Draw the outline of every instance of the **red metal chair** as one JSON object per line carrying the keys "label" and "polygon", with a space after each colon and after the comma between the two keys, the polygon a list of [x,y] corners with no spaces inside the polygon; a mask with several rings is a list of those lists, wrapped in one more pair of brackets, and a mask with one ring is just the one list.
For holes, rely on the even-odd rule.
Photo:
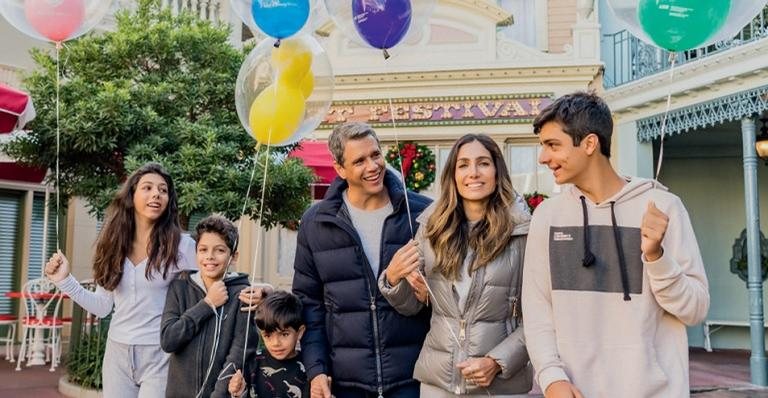
{"label": "red metal chair", "polygon": [[[21,348],[18,356],[16,370],[21,370],[21,360],[26,358],[27,366],[46,364],[45,352],[47,347],[51,352],[50,358],[51,366],[50,371],[54,371],[60,359],[60,344],[63,321],[58,317],[61,301],[63,296],[55,285],[49,280],[45,278],[29,280],[22,289],[24,305],[24,313],[21,324],[23,332]],[[45,334],[46,330],[50,334],[47,342]]]}

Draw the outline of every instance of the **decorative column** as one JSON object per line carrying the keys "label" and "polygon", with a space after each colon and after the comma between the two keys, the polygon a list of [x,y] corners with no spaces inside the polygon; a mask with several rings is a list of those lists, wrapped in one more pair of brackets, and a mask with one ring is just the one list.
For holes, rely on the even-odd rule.
{"label": "decorative column", "polygon": [[579,59],[599,59],[600,55],[600,26],[596,17],[595,0],[577,0],[577,21],[573,28],[573,41],[572,45],[574,56]]}
{"label": "decorative column", "polygon": [[764,317],[761,261],[759,231],[759,202],[757,184],[757,169],[758,161],[755,146],[756,129],[754,118],[745,118],[741,120],[742,136],[746,218],[748,271],[748,282],[747,282],[750,306],[749,311],[751,346],[750,368],[751,372],[751,383],[760,386],[768,386],[768,376],[766,367]]}

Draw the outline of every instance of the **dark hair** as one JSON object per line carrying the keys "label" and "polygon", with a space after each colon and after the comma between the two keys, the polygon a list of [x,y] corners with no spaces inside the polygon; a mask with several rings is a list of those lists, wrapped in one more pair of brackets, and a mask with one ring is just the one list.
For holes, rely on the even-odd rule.
{"label": "dark hair", "polygon": [[217,215],[211,215],[198,222],[195,229],[194,240],[198,242],[203,233],[214,233],[219,235],[225,242],[232,254],[237,250],[238,241],[239,237],[237,229],[232,222],[224,217]]}
{"label": "dark hair", "polygon": [[304,323],[302,317],[302,313],[303,305],[297,296],[289,292],[277,290],[269,294],[258,307],[255,316],[255,322],[257,327],[264,332],[268,333],[272,333],[278,330],[284,330],[291,328],[298,330]]}
{"label": "dark hair", "polygon": [[593,133],[598,137],[601,153],[610,159],[611,138],[613,130],[613,122],[611,112],[606,103],[597,95],[593,92],[577,92],[560,97],[545,109],[535,118],[533,125],[535,134],[539,134],[543,125],[549,122],[555,122],[559,124],[564,132],[571,137],[574,146],[580,145],[582,139]]}
{"label": "dark hair", "polygon": [[132,249],[136,229],[133,198],[138,183],[145,174],[157,174],[165,180],[168,192],[168,203],[166,209],[153,226],[149,240],[148,256],[145,276],[148,280],[152,278],[152,271],[161,272],[165,279],[170,268],[177,266],[179,244],[181,232],[178,216],[177,196],[172,179],[165,169],[158,163],[150,162],[145,164],[131,174],[112,200],[107,210],[104,225],[99,235],[94,256],[94,278],[96,283],[107,290],[115,290],[121,280],[124,261]]}

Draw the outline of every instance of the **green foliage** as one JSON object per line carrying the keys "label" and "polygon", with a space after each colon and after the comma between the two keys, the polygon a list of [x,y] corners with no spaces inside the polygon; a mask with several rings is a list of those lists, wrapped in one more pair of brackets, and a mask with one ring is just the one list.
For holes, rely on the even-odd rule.
{"label": "green foliage", "polygon": [[91,332],[82,334],[78,343],[77,347],[72,348],[67,358],[67,370],[68,380],[73,383],[85,388],[98,390],[102,389],[102,366],[107,338],[108,324],[109,320],[101,320],[102,326],[94,326]]}
{"label": "green foliage", "polygon": [[[234,87],[238,71],[245,54],[229,45],[229,27],[216,25],[186,13],[176,16],[160,8],[158,0],[140,0],[135,12],[118,12],[115,31],[89,35],[61,49],[60,128],[60,189],[63,194],[84,197],[93,213],[102,215],[119,184],[133,170],[147,161],[159,161],[168,169],[177,184],[182,220],[187,220],[190,214],[220,212],[231,218],[238,218],[242,210],[256,152],[255,142],[240,125],[234,106]],[[18,162],[55,170],[56,119],[55,98],[56,67],[54,57],[45,50],[33,50],[32,55],[37,67],[24,81],[34,99],[38,116],[31,126],[32,131],[1,148]],[[310,202],[308,185],[315,179],[312,172],[294,160],[282,161],[285,148],[271,149],[262,225],[270,227],[287,220],[298,218]],[[259,213],[263,169],[259,166],[245,213],[255,219]],[[259,155],[261,165],[268,157]]]}

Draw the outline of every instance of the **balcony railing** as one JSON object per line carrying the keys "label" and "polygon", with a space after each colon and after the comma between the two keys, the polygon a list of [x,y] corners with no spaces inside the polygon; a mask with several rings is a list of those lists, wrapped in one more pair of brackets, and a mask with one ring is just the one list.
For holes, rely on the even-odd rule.
{"label": "balcony railing", "polygon": [[[614,87],[629,83],[639,79],[659,73],[669,69],[671,65],[669,52],[642,41],[625,30],[613,34],[605,35],[605,43],[612,51],[605,60],[606,64],[606,70],[604,78],[606,88]],[[768,6],[761,13],[732,39],[715,43],[706,47],[675,53],[676,64],[680,65],[702,59],[714,54],[768,37]]]}
{"label": "balcony railing", "polygon": [[224,5],[225,0],[162,0],[162,5],[171,9],[172,12],[177,13],[182,10],[191,12],[197,15],[202,19],[209,20],[214,22],[225,21],[227,20],[226,15],[222,15],[226,12]]}

